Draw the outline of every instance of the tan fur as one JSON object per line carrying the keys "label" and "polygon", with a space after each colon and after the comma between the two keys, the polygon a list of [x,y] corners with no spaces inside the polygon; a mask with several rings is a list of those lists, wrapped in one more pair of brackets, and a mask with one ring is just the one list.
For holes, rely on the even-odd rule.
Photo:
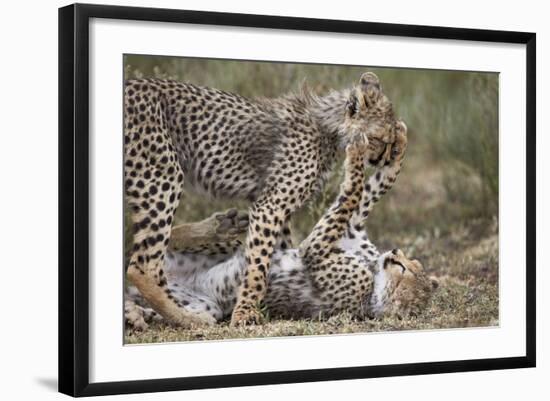
{"label": "tan fur", "polygon": [[391,104],[381,90],[378,78],[373,73],[366,73],[352,90],[332,91],[326,97],[305,93],[273,99],[248,99],[228,92],[167,80],[132,80],[127,82],[125,90],[125,179],[126,197],[135,229],[134,242],[127,272],[128,277],[158,313],[178,324],[203,320],[201,316],[191,316],[171,293],[163,269],[163,261],[169,244],[190,240],[193,233],[183,233],[191,226],[183,226],[172,230],[173,217],[182,195],[184,177],[193,186],[214,196],[249,199],[253,202],[249,212],[250,223],[245,248],[247,270],[242,282],[232,320],[232,324],[247,324],[259,321],[257,306],[263,299],[266,292],[266,279],[275,246],[287,242],[290,216],[320,189],[340,150],[360,136],[367,136],[369,140],[368,156],[372,164],[382,165],[388,161],[388,146],[394,142],[396,122]]}
{"label": "tan fur", "polygon": [[[345,175],[337,199],[302,243],[299,250],[279,249],[274,257],[268,276],[268,286],[263,303],[270,316],[285,318],[325,318],[336,313],[349,312],[359,319],[370,317],[379,318],[390,315],[405,316],[419,314],[424,310],[433,290],[433,282],[427,277],[418,261],[408,259],[401,251],[396,249],[381,255],[367,237],[363,228],[357,228],[362,206],[370,210],[381,194],[392,186],[400,169],[407,143],[406,128],[400,121],[396,130],[396,142],[392,145],[390,162],[376,171],[365,183],[364,168],[364,159],[368,151],[368,140],[366,136],[358,137],[346,147]],[[241,281],[246,275],[246,265],[240,249],[230,256],[219,254],[197,259],[194,250],[186,250],[184,242],[179,253],[169,255],[165,268],[172,284],[169,288],[178,302],[195,311],[208,313],[217,320],[222,320],[231,313],[236,304],[236,294]],[[140,305],[127,312],[127,321],[137,329],[142,329],[144,323],[137,317]],[[218,233],[212,235],[212,241],[216,242]],[[224,229],[229,231],[236,230],[228,225]],[[202,224],[209,226],[206,219]]]}
{"label": "tan fur", "polygon": [[[389,307],[384,315],[396,315],[402,317],[413,315],[417,316],[424,310],[433,292],[438,286],[438,282],[436,278],[430,277],[425,273],[423,267],[419,261],[408,259],[401,250],[397,250],[396,255],[391,257],[386,269],[388,269],[391,279],[387,289],[389,297]],[[393,262],[396,260],[399,264]]]}
{"label": "tan fur", "polygon": [[[241,239],[243,230],[248,227],[248,212],[240,210],[230,209],[222,213],[215,213],[210,217],[199,222],[191,223],[184,223],[173,227],[168,248],[174,251],[185,248],[187,253],[205,253],[220,254],[233,252],[242,245]],[[215,246],[223,242],[224,246]]]}

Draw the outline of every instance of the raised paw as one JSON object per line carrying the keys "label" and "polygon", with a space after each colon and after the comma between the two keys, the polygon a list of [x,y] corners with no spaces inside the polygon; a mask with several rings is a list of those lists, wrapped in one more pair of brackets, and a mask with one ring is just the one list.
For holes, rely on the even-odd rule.
{"label": "raised paw", "polygon": [[233,311],[230,325],[234,327],[238,326],[255,325],[261,324],[263,319],[261,313],[257,309],[253,307],[249,308],[243,307],[236,307]]}
{"label": "raised paw", "polygon": [[376,138],[372,138],[369,143],[367,156],[369,165],[375,167],[380,167],[387,164],[391,161],[391,150],[394,143],[386,143],[381,140]]}
{"label": "raised paw", "polygon": [[349,142],[346,147],[346,155],[349,157],[354,157],[359,156],[363,157],[366,156],[369,145],[369,141],[367,135],[364,133],[359,133],[354,135]]}
{"label": "raised paw", "polygon": [[396,139],[392,147],[391,155],[391,159],[397,161],[403,159],[407,146],[408,139],[407,138],[407,128],[405,124],[401,121],[397,122],[396,135]]}

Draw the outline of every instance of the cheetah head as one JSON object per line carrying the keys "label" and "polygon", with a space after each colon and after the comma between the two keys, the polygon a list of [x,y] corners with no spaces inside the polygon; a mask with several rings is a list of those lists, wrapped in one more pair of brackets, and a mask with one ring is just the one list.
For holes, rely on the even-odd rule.
{"label": "cheetah head", "polygon": [[367,308],[369,317],[377,318],[392,315],[401,318],[409,316],[417,316],[425,309],[432,294],[438,286],[438,281],[433,277],[429,277],[418,260],[408,259],[401,250],[395,249],[381,255],[376,266],[374,277],[374,288]]}
{"label": "cheetah head", "polygon": [[366,72],[361,77],[359,82],[351,91],[346,104],[344,120],[340,127],[340,136],[343,147],[360,136],[367,136],[369,143],[369,149],[368,160],[371,165],[380,166],[389,160],[391,152],[391,144],[395,142],[396,132],[403,125],[395,117],[392,103],[383,92],[378,78],[373,72]]}

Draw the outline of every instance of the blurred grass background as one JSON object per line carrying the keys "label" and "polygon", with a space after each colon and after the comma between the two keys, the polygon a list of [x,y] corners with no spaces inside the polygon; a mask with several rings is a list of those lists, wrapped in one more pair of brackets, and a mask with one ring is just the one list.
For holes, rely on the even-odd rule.
{"label": "blurred grass background", "polygon": [[[448,233],[456,224],[495,221],[498,210],[498,74],[469,72],[324,65],[255,62],[151,56],[127,55],[124,60],[126,78],[154,77],[175,79],[235,92],[248,97],[275,97],[296,90],[305,79],[309,86],[321,94],[332,88],[350,87],[366,69],[375,72],[381,80],[384,91],[393,102],[397,115],[405,121],[409,129],[409,147],[404,168],[395,188],[375,209],[367,227],[374,238],[395,232],[411,234],[434,233],[438,235]],[[294,233],[298,241],[303,238],[334,198],[343,174],[339,165],[323,194],[302,209],[293,220]],[[212,212],[236,205],[242,207],[247,205],[233,202],[215,201],[205,202],[204,196],[187,192],[177,214],[176,221],[194,221],[209,216]]]}

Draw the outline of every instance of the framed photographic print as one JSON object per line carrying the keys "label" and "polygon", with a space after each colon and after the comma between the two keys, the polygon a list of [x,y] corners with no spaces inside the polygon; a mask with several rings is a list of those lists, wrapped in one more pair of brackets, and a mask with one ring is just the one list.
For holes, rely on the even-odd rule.
{"label": "framed photographic print", "polygon": [[59,391],[74,396],[82,396],[533,367],[535,362],[535,33],[530,33],[191,11],[77,4],[59,9]]}

